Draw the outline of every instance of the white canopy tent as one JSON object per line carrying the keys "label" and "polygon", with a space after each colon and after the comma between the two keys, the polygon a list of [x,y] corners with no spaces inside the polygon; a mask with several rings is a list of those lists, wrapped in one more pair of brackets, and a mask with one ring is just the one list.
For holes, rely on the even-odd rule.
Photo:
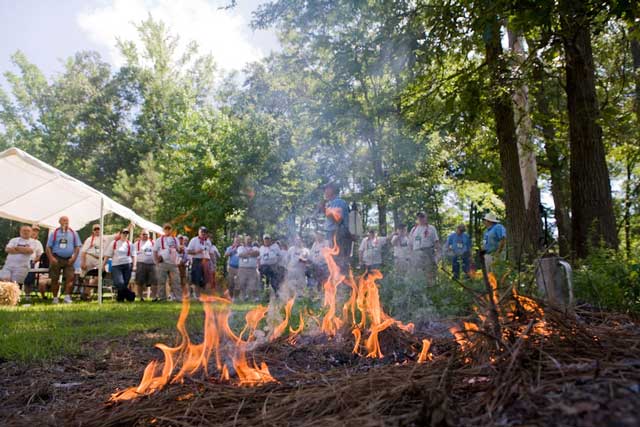
{"label": "white canopy tent", "polygon": [[[18,148],[10,148],[0,153],[0,217],[28,223],[36,223],[51,229],[58,227],[59,216],[68,216],[71,228],[78,229],[99,218],[102,227],[105,214],[113,213],[129,220],[136,225],[158,233],[163,232],[161,227],[141,217],[130,209],[122,205],[95,189],[32,156]],[[99,300],[102,300],[101,274],[98,287]]]}

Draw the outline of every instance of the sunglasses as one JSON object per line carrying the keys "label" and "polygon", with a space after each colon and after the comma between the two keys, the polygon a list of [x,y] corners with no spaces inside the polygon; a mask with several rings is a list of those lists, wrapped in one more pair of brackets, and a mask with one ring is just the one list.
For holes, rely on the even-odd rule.
{"label": "sunglasses", "polygon": [[148,234],[146,233],[142,233],[142,236],[148,236]]}
{"label": "sunglasses", "polygon": [[164,227],[164,230],[170,230],[173,228],[171,227]]}
{"label": "sunglasses", "polygon": [[122,234],[129,234],[129,231],[128,230],[124,230],[123,232],[122,230]]}
{"label": "sunglasses", "polygon": [[100,231],[100,228],[94,228],[93,231]]}

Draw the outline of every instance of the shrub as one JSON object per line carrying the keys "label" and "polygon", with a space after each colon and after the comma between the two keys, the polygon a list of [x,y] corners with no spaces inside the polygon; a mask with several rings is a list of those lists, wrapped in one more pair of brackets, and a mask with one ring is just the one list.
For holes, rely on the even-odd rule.
{"label": "shrub", "polygon": [[585,302],[604,309],[620,311],[640,315],[640,260],[625,260],[621,254],[611,250],[598,249],[574,268],[574,292],[576,299],[580,302]]}

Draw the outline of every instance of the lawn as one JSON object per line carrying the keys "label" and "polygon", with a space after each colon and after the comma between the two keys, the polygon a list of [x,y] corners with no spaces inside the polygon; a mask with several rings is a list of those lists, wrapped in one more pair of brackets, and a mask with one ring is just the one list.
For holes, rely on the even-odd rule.
{"label": "lawn", "polygon": [[[80,302],[69,305],[38,305],[0,308],[0,361],[5,360],[25,361],[30,362],[55,360],[61,357],[78,354],[83,344],[100,339],[123,337],[138,332],[159,332],[170,333],[174,330],[181,306],[176,303],[142,303],[120,304],[109,301],[101,305],[96,302]],[[200,303],[192,303],[188,325],[188,331],[195,333],[201,332],[203,325],[202,309]],[[234,313],[233,319],[242,320],[245,312],[253,307],[248,304],[235,304],[231,307]]]}

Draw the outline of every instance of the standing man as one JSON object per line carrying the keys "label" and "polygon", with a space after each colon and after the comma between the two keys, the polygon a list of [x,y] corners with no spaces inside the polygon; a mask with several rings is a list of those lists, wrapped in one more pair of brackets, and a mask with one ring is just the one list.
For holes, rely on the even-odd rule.
{"label": "standing man", "polygon": [[293,244],[288,250],[286,258],[286,285],[289,290],[294,290],[297,295],[301,296],[305,295],[307,291],[306,280],[306,269],[309,262],[309,250],[304,247],[304,243],[300,237],[296,236],[294,239]]}
{"label": "standing man", "polygon": [[393,234],[391,240],[391,245],[393,246],[394,264],[394,270],[397,276],[406,274],[409,269],[411,262],[411,249],[409,245],[409,237],[407,232],[407,228],[405,224],[400,224]]}
{"label": "standing man", "polygon": [[271,287],[277,294],[279,287],[279,277],[277,269],[281,256],[280,248],[277,243],[273,243],[270,235],[266,234],[263,237],[263,244],[259,250],[260,255],[259,264],[259,269],[261,276],[264,276],[266,284]]}
{"label": "standing man", "polygon": [[33,254],[34,250],[30,242],[31,236],[31,228],[27,225],[20,226],[19,236],[11,239],[6,246],[5,250],[8,254],[3,267],[0,271],[0,280],[14,282],[19,284],[23,284],[30,267],[30,261]]}
{"label": "standing man", "polygon": [[315,234],[315,239],[310,251],[310,255],[313,271],[313,277],[316,283],[317,291],[322,293],[322,288],[329,276],[328,266],[322,250],[330,247],[329,242],[325,239],[325,235],[318,231]]}
{"label": "standing man", "polygon": [[417,223],[412,229],[409,235],[410,245],[413,251],[413,267],[419,276],[426,277],[428,286],[432,286],[435,282],[436,270],[437,262],[440,257],[440,244],[438,235],[434,226],[428,223],[428,218],[425,212],[419,212],[417,215]]}
{"label": "standing man", "polygon": [[171,283],[171,291],[170,296],[173,300],[182,301],[182,292],[180,284],[178,265],[179,242],[172,234],[172,225],[168,223],[163,225],[163,235],[155,241],[153,255],[157,266],[158,286],[158,298],[161,300],[167,300],[166,289],[166,283],[169,276]]}
{"label": "standing man", "polygon": [[231,246],[227,247],[224,255],[228,258],[227,265],[227,280],[229,293],[233,299],[237,296],[238,289],[237,286],[237,277],[239,265],[239,258],[237,252],[238,249],[241,245],[241,240],[239,236],[235,236]]}
{"label": "standing man", "polygon": [[260,251],[252,245],[252,240],[251,236],[245,236],[244,245],[239,247],[237,251],[239,259],[238,277],[237,284],[239,291],[243,293],[243,299],[254,298],[255,302],[259,300],[259,295],[260,291],[259,287],[260,279],[257,271],[258,259],[260,255]]}
{"label": "standing man", "polygon": [[506,244],[506,230],[504,226],[500,224],[494,213],[487,213],[483,219],[486,229],[483,238],[483,245],[485,265],[487,272],[492,272],[495,261],[500,259],[504,253],[504,248]]}
{"label": "standing man", "polygon": [[379,270],[382,266],[382,247],[387,243],[388,239],[387,237],[377,237],[375,229],[369,229],[367,236],[363,238],[359,248],[359,255],[360,265],[364,266],[366,274],[373,270]]}
{"label": "standing man", "polygon": [[74,264],[79,255],[79,251],[82,244],[78,233],[73,230],[69,226],[69,218],[63,215],[59,220],[60,227],[55,229],[49,236],[46,248],[46,252],[50,263],[50,275],[53,298],[53,304],[58,304],[59,279],[62,272],[65,283],[64,291],[65,295],[64,300],[65,303],[72,303],[71,296],[75,271]]}
{"label": "standing man", "polygon": [[327,240],[332,248],[337,245],[339,249],[339,253],[333,257],[342,274],[348,274],[349,260],[352,241],[348,226],[348,215],[349,211],[347,203],[342,199],[338,197],[339,193],[339,187],[334,183],[328,183],[324,188],[324,202],[320,208],[326,218],[325,227]]}
{"label": "standing man", "polygon": [[190,240],[187,249],[187,254],[191,256],[192,260],[191,283],[196,286],[197,294],[199,295],[201,289],[206,289],[209,282],[210,270],[210,257],[212,244],[208,237],[208,230],[205,226],[201,226],[198,231],[198,235]]}
{"label": "standing man", "polygon": [[180,275],[180,285],[184,294],[185,290],[189,296],[191,294],[190,283],[187,276],[188,265],[191,260],[191,256],[188,254],[187,249],[189,242],[188,237],[184,235],[177,235],[179,245],[178,252],[178,268]]}
{"label": "standing man", "polygon": [[[31,235],[29,241],[33,251],[30,260],[30,268],[38,268],[41,256],[44,252],[43,246],[39,239],[39,234],[40,228],[38,224],[33,224],[31,227]],[[29,272],[24,280],[24,286],[25,300],[30,301],[30,293],[32,292],[36,277],[35,273]]]}
{"label": "standing man", "polygon": [[149,235],[149,231],[145,229],[141,232],[139,240],[134,243],[135,253],[135,260],[134,265],[136,288],[140,300],[144,302],[144,293],[147,287],[151,287],[151,293],[150,297],[153,301],[157,301],[157,278],[156,267],[153,254],[154,242]]}
{"label": "standing man", "polygon": [[470,238],[466,232],[466,228],[464,224],[459,224],[455,232],[449,234],[446,244],[447,253],[451,255],[453,278],[458,280],[460,276],[460,268],[462,264],[462,270],[467,276],[470,268],[471,250],[471,242]]}

